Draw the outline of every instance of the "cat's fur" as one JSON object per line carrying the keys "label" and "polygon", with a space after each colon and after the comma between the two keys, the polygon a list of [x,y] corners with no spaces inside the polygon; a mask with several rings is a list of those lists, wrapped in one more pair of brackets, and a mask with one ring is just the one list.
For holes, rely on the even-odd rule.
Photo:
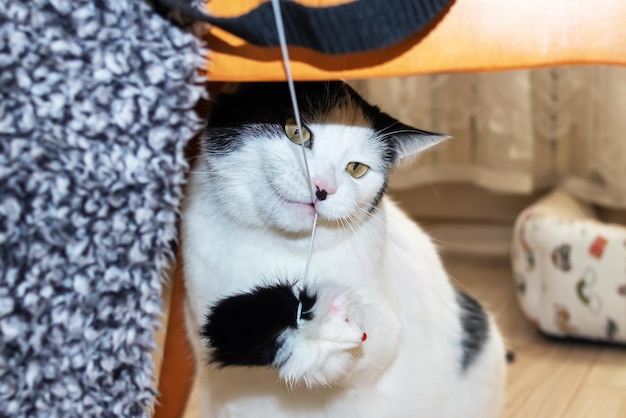
{"label": "cat's fur", "polygon": [[[285,136],[284,122],[293,116],[286,83],[245,84],[235,93],[218,97],[202,143],[203,151],[192,167],[182,221],[182,243],[188,307],[188,325],[199,361],[200,393],[207,417],[358,417],[489,418],[498,416],[503,400],[505,357],[502,341],[493,321],[474,299],[453,289],[432,243],[422,230],[383,195],[390,170],[400,161],[444,138],[403,125],[367,103],[343,82],[295,84],[304,124],[313,135],[306,148],[313,186],[326,192],[312,202],[303,168],[302,150]],[[306,290],[299,281],[304,272],[314,210],[320,215]],[[362,178],[353,178],[344,170],[349,162],[365,163],[371,168]],[[298,324],[294,315],[298,298],[305,298],[305,314]]]}

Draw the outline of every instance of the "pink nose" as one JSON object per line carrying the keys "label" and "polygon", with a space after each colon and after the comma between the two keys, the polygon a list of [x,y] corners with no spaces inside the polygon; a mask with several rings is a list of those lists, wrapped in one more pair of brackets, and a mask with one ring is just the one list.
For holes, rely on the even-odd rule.
{"label": "pink nose", "polygon": [[315,181],[314,183],[316,190],[315,194],[318,200],[322,201],[327,199],[328,195],[332,195],[336,193],[336,188],[334,185],[324,182],[319,181]]}

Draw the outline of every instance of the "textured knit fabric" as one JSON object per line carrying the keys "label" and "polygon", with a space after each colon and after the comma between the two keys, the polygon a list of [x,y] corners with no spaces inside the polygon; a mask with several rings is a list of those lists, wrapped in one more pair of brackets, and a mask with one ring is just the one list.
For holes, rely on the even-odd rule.
{"label": "textured knit fabric", "polygon": [[200,127],[192,108],[203,91],[195,71],[202,63],[201,48],[193,36],[156,12],[149,3],[139,0],[0,0],[0,417],[77,417],[148,416],[155,395],[151,352],[159,319],[162,272],[170,258],[185,169],[182,147]]}

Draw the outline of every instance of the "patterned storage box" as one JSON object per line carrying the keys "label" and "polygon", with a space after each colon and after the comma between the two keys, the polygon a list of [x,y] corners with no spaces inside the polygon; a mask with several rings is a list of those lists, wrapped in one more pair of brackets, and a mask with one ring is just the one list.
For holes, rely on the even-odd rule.
{"label": "patterned storage box", "polygon": [[519,302],[525,314],[545,333],[556,336],[568,336],[622,343],[626,343],[626,228],[619,225],[605,224],[597,220],[591,207],[574,199],[562,191],[555,191],[522,212],[516,221],[512,246],[512,263]]}

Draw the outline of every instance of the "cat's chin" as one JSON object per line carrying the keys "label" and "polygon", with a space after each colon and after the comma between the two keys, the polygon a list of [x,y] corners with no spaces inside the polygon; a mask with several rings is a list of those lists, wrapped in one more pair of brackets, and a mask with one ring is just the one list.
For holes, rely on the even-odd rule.
{"label": "cat's chin", "polygon": [[312,220],[315,213],[315,207],[312,203],[304,202],[291,201],[287,201],[286,203],[289,210],[294,212],[298,215],[303,214],[311,217]]}
{"label": "cat's chin", "polygon": [[294,234],[307,233],[311,231],[316,211],[314,205],[310,203],[291,201],[285,201],[284,205],[280,208],[276,209],[270,216],[273,220],[276,227],[285,232]]}
{"label": "cat's chin", "polygon": [[291,239],[307,238],[311,234],[315,212],[312,210],[310,214],[306,208],[296,213],[299,211],[291,211],[272,214],[269,218],[269,222],[258,226],[265,230],[269,227],[279,234],[287,236]]}

